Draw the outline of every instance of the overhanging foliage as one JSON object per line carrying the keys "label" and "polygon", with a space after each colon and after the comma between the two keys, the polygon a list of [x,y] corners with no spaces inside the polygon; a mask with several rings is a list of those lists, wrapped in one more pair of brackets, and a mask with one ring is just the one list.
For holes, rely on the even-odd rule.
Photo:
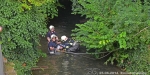
{"label": "overhanging foliage", "polygon": [[[138,66],[140,65],[149,67],[145,69],[144,68],[134,69],[127,67],[128,71],[141,71],[148,72],[148,69],[149,68],[150,68],[149,64],[144,63],[148,63],[147,59],[144,59],[141,57],[136,58],[137,54],[139,54],[139,52],[144,51],[141,53],[146,54],[148,51],[148,47],[146,46],[150,44],[150,27],[149,29],[150,24],[150,20],[149,9],[150,9],[149,2],[146,1],[148,0],[144,0],[144,2],[141,2],[141,0],[137,0],[133,3],[132,0],[72,0],[73,4],[72,9],[74,11],[73,14],[79,14],[84,15],[89,19],[86,23],[82,24],[77,24],[77,28],[72,31],[75,32],[71,35],[73,36],[89,49],[95,49],[95,53],[103,51],[112,52],[113,52],[113,56],[110,57],[105,63],[110,62],[113,64],[116,59],[119,64],[117,65],[124,66],[128,66],[127,62],[124,61],[126,60],[130,60],[130,62],[134,62],[134,67],[136,62],[146,62],[141,64],[139,63],[135,65]],[[96,55],[97,59],[100,56]],[[134,60],[136,59],[141,59],[139,60]]]}
{"label": "overhanging foliage", "polygon": [[40,51],[37,47],[40,46],[39,41],[39,36],[43,35],[44,36],[46,34],[47,30],[46,26],[47,26],[46,22],[47,16],[51,16],[49,17],[52,18],[58,14],[57,9],[57,0],[44,0],[43,2],[39,2],[34,0],[1,0],[0,3],[0,25],[3,26],[3,31],[0,35],[2,45],[3,55],[10,61],[15,62],[15,68],[17,72],[18,75],[23,75],[27,74],[28,75],[32,73],[30,71],[31,67],[36,66],[36,62],[37,62],[39,57],[41,56],[45,56],[45,54]]}

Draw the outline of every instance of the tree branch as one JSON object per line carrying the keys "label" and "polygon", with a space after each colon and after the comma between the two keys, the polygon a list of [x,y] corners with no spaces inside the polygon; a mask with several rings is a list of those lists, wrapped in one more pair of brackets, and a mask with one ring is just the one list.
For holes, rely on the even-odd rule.
{"label": "tree branch", "polygon": [[150,26],[146,27],[141,30],[136,34],[132,37],[135,37],[136,36],[148,28],[150,28],[148,27]]}

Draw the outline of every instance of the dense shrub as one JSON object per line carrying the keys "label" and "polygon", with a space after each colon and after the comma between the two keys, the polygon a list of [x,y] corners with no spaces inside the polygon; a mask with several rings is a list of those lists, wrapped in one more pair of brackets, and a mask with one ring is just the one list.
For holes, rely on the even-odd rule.
{"label": "dense shrub", "polygon": [[38,49],[38,46],[40,46],[39,41],[39,36],[44,35],[47,31],[46,25],[47,16],[51,16],[49,17],[52,18],[55,16],[57,16],[57,6],[59,5],[57,1],[57,0],[16,0],[1,0],[0,3],[0,25],[3,26],[3,31],[0,35],[2,47],[3,55],[10,61],[15,63],[15,68],[17,72],[18,75],[28,75],[32,72],[30,72],[31,67],[36,66],[36,62],[37,62],[40,56],[45,56],[45,55],[42,51]]}
{"label": "dense shrub", "polygon": [[[72,8],[73,12],[73,14],[79,14],[84,15],[89,19],[86,23],[82,24],[77,24],[77,28],[76,28],[72,31],[75,32],[71,35],[76,39],[80,41],[82,45],[86,46],[89,50],[94,48],[95,49],[95,53],[98,53],[105,50],[105,51],[113,53],[113,54],[106,62],[106,63],[110,62],[113,64],[115,59],[117,61],[119,66],[125,66],[127,69],[127,71],[134,72],[142,72],[140,71],[148,72],[150,67],[148,52],[148,47],[147,47],[150,43],[150,29],[149,27],[150,23],[149,6],[149,2],[147,2],[147,0],[120,0],[72,0],[73,4]],[[98,55],[94,55],[98,58],[100,56]]]}

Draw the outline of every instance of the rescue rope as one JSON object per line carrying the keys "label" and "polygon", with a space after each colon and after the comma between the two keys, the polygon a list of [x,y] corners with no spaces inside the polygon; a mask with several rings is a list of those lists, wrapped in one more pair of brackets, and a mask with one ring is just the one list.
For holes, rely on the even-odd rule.
{"label": "rescue rope", "polygon": [[78,55],[91,54],[102,54],[107,53],[107,54],[99,58],[93,58],[85,56],[81,56],[83,57],[94,60],[101,59],[107,56],[113,52],[119,50],[121,48],[117,48],[117,49],[110,52],[105,52],[93,53],[78,53],[70,52],[66,52],[64,53],[71,54],[77,54],[75,55],[79,54]]}
{"label": "rescue rope", "polygon": [[91,58],[93,57],[81,56],[83,57],[94,60],[100,59],[104,58],[110,54],[111,52],[99,58]]}
{"label": "rescue rope", "polygon": [[70,52],[66,52],[64,53],[71,54],[76,54],[77,56],[77,54],[81,55],[88,54],[100,54],[107,53],[109,52],[105,52],[93,53],[78,53]]}

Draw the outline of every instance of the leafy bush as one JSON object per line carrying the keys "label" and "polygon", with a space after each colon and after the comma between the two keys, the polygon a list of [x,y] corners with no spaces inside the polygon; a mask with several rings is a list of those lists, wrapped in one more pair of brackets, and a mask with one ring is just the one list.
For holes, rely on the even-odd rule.
{"label": "leafy bush", "polygon": [[19,75],[28,75],[32,73],[30,71],[31,67],[36,66],[36,62],[37,62],[39,57],[42,56],[46,56],[46,54],[42,53],[42,51],[38,49],[38,46],[40,46],[39,41],[39,39],[41,35],[44,36],[47,31],[46,24],[47,26],[46,22],[47,16],[51,16],[49,17],[52,18],[55,16],[57,16],[57,0],[43,0],[43,2],[40,1],[40,2],[33,0],[1,0],[0,3],[0,25],[3,26],[3,31],[0,35],[2,45],[3,55],[10,61],[16,62],[15,63],[15,68],[18,74]]}
{"label": "leafy bush", "polygon": [[[127,71],[131,71],[142,72],[140,71],[148,72],[150,67],[149,62],[146,57],[149,57],[145,54],[148,52],[147,44],[148,46],[150,42],[150,30],[149,26],[150,24],[149,5],[150,3],[146,1],[148,0],[140,1],[142,0],[137,0],[133,2],[132,0],[72,0],[73,4],[72,8],[73,12],[73,14],[79,14],[84,15],[89,19],[86,23],[82,24],[77,24],[78,28],[74,28],[72,36],[79,41],[90,50],[91,49],[95,49],[95,53],[98,53],[104,50],[108,52],[113,53],[111,57],[106,61],[106,65],[109,61],[113,64],[115,59],[117,61],[119,66],[126,66],[127,70]],[[130,65],[127,63],[130,63],[128,61],[133,62],[135,62]],[[100,55],[96,55],[97,59]],[[131,66],[135,67],[131,69]]]}

